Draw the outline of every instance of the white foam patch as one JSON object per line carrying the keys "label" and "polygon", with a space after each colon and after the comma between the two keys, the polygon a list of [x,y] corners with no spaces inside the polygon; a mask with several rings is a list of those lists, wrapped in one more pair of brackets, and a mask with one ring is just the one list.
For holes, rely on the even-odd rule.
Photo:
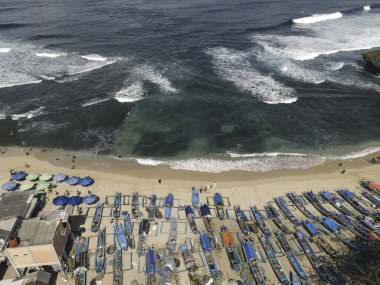
{"label": "white foam patch", "polygon": [[11,51],[11,48],[0,48],[0,53],[7,53]]}
{"label": "white foam patch", "polygon": [[118,101],[123,103],[124,102],[133,102],[138,101],[143,99],[144,93],[142,82],[135,82],[130,85],[123,88],[116,92],[114,98]]}
{"label": "white foam patch", "polygon": [[149,158],[145,158],[147,159],[136,159],[137,163],[138,163],[142,165],[143,165],[155,166],[160,165],[165,163],[162,161]]}
{"label": "white foam patch", "polygon": [[11,116],[12,120],[26,119],[30,119],[34,117],[42,114],[44,109],[46,109],[43,107],[39,107],[39,108],[29,111],[25,113],[19,114],[15,114]]}
{"label": "white foam patch", "polygon": [[342,13],[338,12],[334,12],[336,13],[324,14],[315,14],[311,16],[294,19],[292,21],[297,24],[309,24],[331,20],[336,19],[343,17]]}
{"label": "white foam patch", "polygon": [[363,5],[363,10],[366,11],[370,11],[371,9],[372,8],[368,5],[364,6]]}
{"label": "white foam patch", "polygon": [[328,62],[324,64],[324,66],[326,69],[335,71],[340,69],[344,67],[344,62]]}
{"label": "white foam patch", "polygon": [[363,150],[358,151],[349,153],[338,157],[339,159],[343,159],[343,160],[347,159],[351,159],[363,157],[373,153],[378,152],[380,151],[380,147],[370,147]]}
{"label": "white foam patch", "polygon": [[81,106],[85,106],[84,107],[93,105],[98,104],[102,102],[108,101],[111,98],[104,98],[98,99],[100,98],[96,98],[91,100],[90,100],[87,102],[81,105]]}
{"label": "white foam patch", "polygon": [[81,57],[90,61],[107,61],[107,58],[97,54],[90,54],[88,55],[81,55]]}
{"label": "white foam patch", "polygon": [[3,120],[7,118],[7,114],[3,113],[0,113],[0,120]]}
{"label": "white foam patch", "polygon": [[57,57],[65,55],[66,54],[60,53],[35,53],[36,56],[41,57],[53,58],[57,58]]}
{"label": "white foam patch", "polygon": [[266,75],[262,74],[252,66],[248,60],[249,54],[234,50],[220,47],[211,49],[207,53],[213,57],[213,63],[217,73],[224,79],[233,83],[240,89],[244,91],[249,92],[259,100],[269,104],[292,103],[296,101],[298,97],[295,97],[293,89],[277,81],[270,75]]}

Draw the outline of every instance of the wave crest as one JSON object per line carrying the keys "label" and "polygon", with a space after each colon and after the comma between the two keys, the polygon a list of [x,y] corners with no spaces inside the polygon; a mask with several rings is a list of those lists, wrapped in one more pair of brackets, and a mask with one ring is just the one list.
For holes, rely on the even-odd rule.
{"label": "wave crest", "polygon": [[298,24],[309,24],[326,21],[336,19],[343,17],[343,14],[339,12],[334,12],[336,13],[326,14],[315,14],[311,16],[299,18],[297,19],[292,19],[293,23]]}

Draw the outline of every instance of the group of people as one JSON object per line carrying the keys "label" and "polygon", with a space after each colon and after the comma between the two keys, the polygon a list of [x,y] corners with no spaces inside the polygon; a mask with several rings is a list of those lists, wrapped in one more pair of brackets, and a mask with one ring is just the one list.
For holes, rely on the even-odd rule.
{"label": "group of people", "polygon": [[[211,189],[212,190],[216,188],[217,184],[215,181],[214,183],[205,185],[206,186],[201,186],[200,189],[200,193],[206,192]],[[195,190],[196,189],[194,185],[192,188],[192,190]]]}

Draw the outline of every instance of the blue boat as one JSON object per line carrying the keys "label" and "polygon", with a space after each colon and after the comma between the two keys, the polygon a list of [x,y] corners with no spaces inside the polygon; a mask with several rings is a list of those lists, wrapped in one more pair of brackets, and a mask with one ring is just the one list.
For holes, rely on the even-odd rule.
{"label": "blue boat", "polygon": [[366,191],[362,191],[362,195],[368,200],[376,206],[376,208],[379,208],[380,206],[380,199],[379,199],[370,193]]}
{"label": "blue boat", "polygon": [[286,233],[290,233],[290,230],[287,225],[283,222],[279,213],[275,207],[272,204],[268,203],[266,207],[265,205],[265,211],[267,215],[279,228],[281,230]]}
{"label": "blue boat", "polygon": [[156,262],[156,255],[154,249],[154,247],[148,247],[148,249],[146,253],[146,270],[147,280],[147,284],[150,285],[156,284],[156,271],[157,267]]}
{"label": "blue boat", "polygon": [[236,271],[240,271],[241,267],[240,266],[242,261],[241,260],[235,245],[234,244],[233,234],[225,226],[221,226],[221,236],[223,240],[223,243],[226,249],[227,255],[229,259],[231,266],[232,269]]}
{"label": "blue boat", "polygon": [[203,232],[205,231],[203,231],[200,236],[201,244],[206,260],[207,264],[211,274],[215,277],[218,277],[219,275],[219,271],[217,267],[215,259],[212,252],[212,246],[210,237]]}
{"label": "blue boat", "polygon": [[133,232],[133,223],[131,222],[129,213],[127,211],[123,211],[122,214],[124,226],[125,233],[127,240],[128,245],[130,248],[134,248],[135,246],[135,244]]}
{"label": "blue boat", "polygon": [[286,217],[292,221],[295,225],[301,225],[301,223],[295,215],[290,211],[282,197],[276,197],[274,199],[277,204]]}
{"label": "blue boat", "polygon": [[327,216],[331,216],[332,212],[330,211],[322,205],[317,196],[311,191],[306,191],[308,192],[304,192],[304,195],[309,202],[323,215]]}
{"label": "blue boat", "polygon": [[203,219],[206,228],[211,234],[213,231],[212,226],[211,213],[210,208],[205,204],[203,204],[200,208],[200,213]]}
{"label": "blue boat", "polygon": [[147,239],[149,232],[150,228],[150,224],[148,220],[147,219],[143,219],[140,224],[139,229],[139,237],[137,250],[138,256],[142,256],[145,252],[146,248]]}
{"label": "blue boat", "polygon": [[324,237],[324,236],[320,234],[319,230],[316,228],[312,222],[304,220],[303,223],[307,231],[314,237],[313,240],[314,242],[328,254],[334,258],[336,257],[338,253]]}
{"label": "blue boat", "polygon": [[194,234],[198,234],[198,228],[196,224],[194,211],[190,205],[187,205],[185,208],[185,212],[187,220],[189,224],[190,228]]}
{"label": "blue boat", "polygon": [[187,242],[185,242],[180,245],[180,251],[182,256],[184,260],[185,266],[187,270],[190,277],[191,278],[193,278],[196,274],[197,268],[198,268],[195,262],[195,260],[193,256],[189,246]]}
{"label": "blue boat", "polygon": [[120,217],[121,207],[121,193],[117,192],[116,192],[114,200],[113,215],[114,218],[117,219]]}
{"label": "blue boat", "polygon": [[97,232],[100,226],[102,218],[103,208],[104,203],[98,203],[96,207],[92,222],[91,229],[92,232]]}
{"label": "blue boat", "polygon": [[165,199],[165,219],[167,220],[171,219],[172,215],[172,209],[174,201],[174,197],[172,193],[169,193]]}
{"label": "blue boat", "polygon": [[152,221],[155,218],[157,209],[157,196],[154,194],[153,193],[150,197],[150,202],[148,210],[148,220]]}
{"label": "blue boat", "polygon": [[343,205],[344,200],[343,200],[336,195],[327,191],[324,191],[320,192],[321,197],[330,203],[332,205],[338,210],[344,214],[349,216],[353,216],[354,214],[352,211]]}
{"label": "blue boat", "polygon": [[223,198],[220,193],[216,192],[214,195],[214,202],[217,212],[218,217],[222,220],[225,219],[224,206]]}
{"label": "blue boat", "polygon": [[74,256],[74,265],[75,271],[74,269],[75,283],[77,285],[86,285],[87,275],[87,271],[89,266],[88,257],[88,239],[85,237],[81,237],[76,240],[76,241],[73,248]]}
{"label": "blue boat", "polygon": [[270,236],[271,235],[271,231],[270,230],[267,226],[262,215],[258,210],[256,206],[251,206],[253,207],[250,207],[252,213],[254,217],[260,228],[266,236]]}
{"label": "blue boat", "polygon": [[234,206],[235,214],[237,218],[237,222],[240,228],[244,235],[248,235],[249,233],[249,229],[247,223],[248,220],[246,216],[242,210],[241,210],[240,206]]}
{"label": "blue boat", "polygon": [[287,195],[287,196],[295,205],[305,216],[312,220],[316,221],[319,219],[305,207],[300,197],[292,192],[288,192]]}
{"label": "blue boat", "polygon": [[364,215],[368,216],[371,215],[371,212],[369,211],[363,206],[355,200],[355,194],[352,192],[348,190],[344,189],[336,191],[351,205],[351,206]]}
{"label": "blue boat", "polygon": [[314,226],[312,222],[306,220],[304,221],[303,222],[305,227],[309,233],[313,236],[317,235],[319,233],[317,228]]}
{"label": "blue boat", "polygon": [[175,219],[175,218],[171,220],[170,230],[167,245],[169,252],[169,253],[173,254],[175,252],[177,241],[178,230],[178,226],[177,219]]}
{"label": "blue boat", "polygon": [[125,234],[124,230],[121,224],[117,223],[118,224],[114,225],[114,233],[117,241],[122,250],[127,251],[128,247],[128,243],[127,238]]}
{"label": "blue boat", "polygon": [[103,228],[103,229],[98,232],[97,248],[96,249],[94,257],[95,258],[94,265],[96,273],[104,273],[106,269],[106,227]]}
{"label": "blue boat", "polygon": [[138,192],[133,192],[132,195],[132,216],[133,218],[137,218],[139,215],[139,201]]}
{"label": "blue boat", "polygon": [[200,202],[199,197],[199,190],[197,189],[193,189],[192,192],[192,204],[194,207],[198,207]]}
{"label": "blue boat", "polygon": [[114,252],[113,269],[113,285],[123,285],[123,277],[122,258],[122,250],[117,248],[116,247]]}

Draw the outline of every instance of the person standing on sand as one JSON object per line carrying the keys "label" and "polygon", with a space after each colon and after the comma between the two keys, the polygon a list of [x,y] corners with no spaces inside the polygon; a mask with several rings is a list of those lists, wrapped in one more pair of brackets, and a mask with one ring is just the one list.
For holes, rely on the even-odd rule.
{"label": "person standing on sand", "polygon": [[160,185],[162,181],[161,182],[161,178],[160,179],[159,177],[158,182]]}

